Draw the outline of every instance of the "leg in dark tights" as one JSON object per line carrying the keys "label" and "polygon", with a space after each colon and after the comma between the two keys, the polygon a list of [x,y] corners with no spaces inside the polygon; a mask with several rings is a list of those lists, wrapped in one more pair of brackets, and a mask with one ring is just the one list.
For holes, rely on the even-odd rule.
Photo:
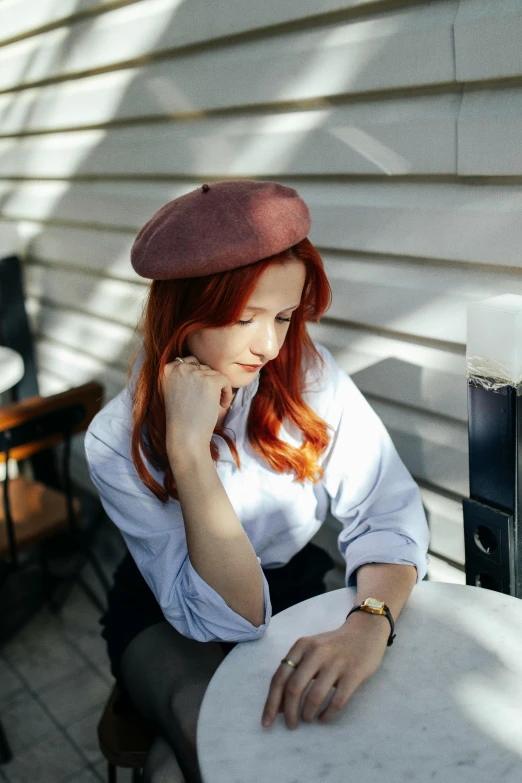
{"label": "leg in dark tights", "polygon": [[151,748],[144,770],[145,783],[178,783],[180,768],[187,783],[201,783],[201,778],[196,747],[196,733],[199,711],[208,683],[226,655],[218,642],[199,642],[183,636],[165,621],[146,628],[132,640],[126,649],[122,658],[121,668],[123,683],[135,705],[152,725],[156,727],[159,736]]}

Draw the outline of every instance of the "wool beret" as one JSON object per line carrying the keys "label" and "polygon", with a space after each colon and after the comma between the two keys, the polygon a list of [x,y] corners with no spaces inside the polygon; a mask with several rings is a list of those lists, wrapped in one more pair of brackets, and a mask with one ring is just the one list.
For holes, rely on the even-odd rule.
{"label": "wool beret", "polygon": [[134,269],[140,276],[150,279],[171,279],[203,276],[244,266],[284,251],[306,237],[310,229],[311,222],[308,208],[294,189],[275,182],[236,180],[207,184],[169,202],[159,209],[138,233],[131,250],[131,262]]}

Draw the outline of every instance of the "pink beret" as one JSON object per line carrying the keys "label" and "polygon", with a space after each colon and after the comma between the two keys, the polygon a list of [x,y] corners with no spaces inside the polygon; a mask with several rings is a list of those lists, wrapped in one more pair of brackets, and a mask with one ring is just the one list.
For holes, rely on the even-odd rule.
{"label": "pink beret", "polygon": [[294,189],[272,182],[239,180],[223,181],[206,185],[169,202],[157,211],[138,233],[131,251],[131,265],[140,276],[151,279],[171,279],[203,276],[244,266],[284,251],[306,237],[310,229],[311,222],[308,208]]}

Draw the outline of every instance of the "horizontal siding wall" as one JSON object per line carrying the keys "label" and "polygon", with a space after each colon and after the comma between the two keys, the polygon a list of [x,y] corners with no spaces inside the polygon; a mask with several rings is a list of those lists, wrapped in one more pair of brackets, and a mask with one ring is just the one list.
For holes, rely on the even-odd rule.
{"label": "horizontal siding wall", "polygon": [[[499,293],[522,293],[522,52],[522,0],[440,0],[436,2],[401,2],[370,0],[269,0],[261,5],[235,0],[44,0],[0,1],[0,254],[17,251],[23,255],[28,309],[36,336],[42,392],[48,394],[95,377],[103,383],[108,401],[124,386],[129,359],[140,343],[136,326],[148,288],[130,267],[129,252],[138,229],[164,203],[209,181],[227,178],[275,179],[296,188],[310,207],[313,223],[310,237],[322,253],[333,292],[333,304],[320,325],[309,325],[310,334],[328,347],[385,422],[404,461],[420,485],[432,532],[430,578],[465,582],[461,498],[468,494],[467,418],[465,356],[467,305]],[[339,560],[334,543],[340,523],[330,518],[316,539]],[[89,486],[80,437],[75,444],[76,474]]]}

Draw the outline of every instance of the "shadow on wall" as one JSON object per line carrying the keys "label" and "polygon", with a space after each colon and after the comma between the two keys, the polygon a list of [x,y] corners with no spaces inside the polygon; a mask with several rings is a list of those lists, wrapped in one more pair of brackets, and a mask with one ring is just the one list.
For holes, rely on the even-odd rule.
{"label": "shadow on wall", "polygon": [[[408,173],[410,164],[397,137],[395,145],[377,137],[379,124],[356,128],[370,117],[334,107],[296,111],[280,108],[281,101],[351,93],[378,60],[386,61],[409,18],[408,9],[346,24],[330,23],[297,32],[264,34],[262,41],[230,42],[216,48],[176,54],[171,60],[150,62],[35,89],[13,93],[2,110],[2,120],[20,133],[59,126],[60,112],[65,112],[67,132],[14,137],[0,141],[0,174],[23,178],[8,183],[0,194],[2,210],[20,230],[33,294],[39,301],[32,315],[40,335],[53,335],[49,353],[57,358],[61,344],[70,346],[74,334],[75,352],[90,359],[88,375],[106,383],[108,400],[118,389],[130,352],[140,339],[133,331],[147,288],[130,267],[129,252],[137,230],[163,203],[198,186],[207,178],[246,176],[272,178],[366,167],[367,173],[393,175]],[[78,23],[37,39],[15,81],[40,79],[60,71],[79,71],[89,62],[108,66],[110,60],[128,61],[199,39],[216,37],[265,23],[267,11],[244,7],[227,31],[220,11],[200,0],[204,13],[198,13],[198,2],[174,1],[160,5],[137,3]],[[394,367],[393,374],[422,395],[423,367]],[[414,298],[390,311],[390,328],[396,318],[418,310],[420,304]],[[125,18],[132,35],[114,34],[114,20]],[[365,49],[356,38],[372,23],[382,35],[367,35]],[[53,371],[66,382],[70,376],[64,362],[54,361]],[[206,111],[223,107],[235,108],[233,116],[206,116]],[[150,119],[121,127],[104,124],[142,116]],[[240,66],[245,61],[258,78],[246,80]],[[282,21],[284,4],[272,10],[274,23]],[[14,222],[15,215],[27,215],[28,208],[35,219]],[[258,101],[265,108],[246,111],[240,108]],[[448,80],[456,66],[448,54]],[[425,458],[413,449],[417,467]],[[73,309],[75,320],[57,308]],[[178,115],[192,111],[190,121]],[[273,91],[267,101],[267,82]],[[421,306],[429,307],[430,293]],[[37,187],[30,181],[41,177]]]}

